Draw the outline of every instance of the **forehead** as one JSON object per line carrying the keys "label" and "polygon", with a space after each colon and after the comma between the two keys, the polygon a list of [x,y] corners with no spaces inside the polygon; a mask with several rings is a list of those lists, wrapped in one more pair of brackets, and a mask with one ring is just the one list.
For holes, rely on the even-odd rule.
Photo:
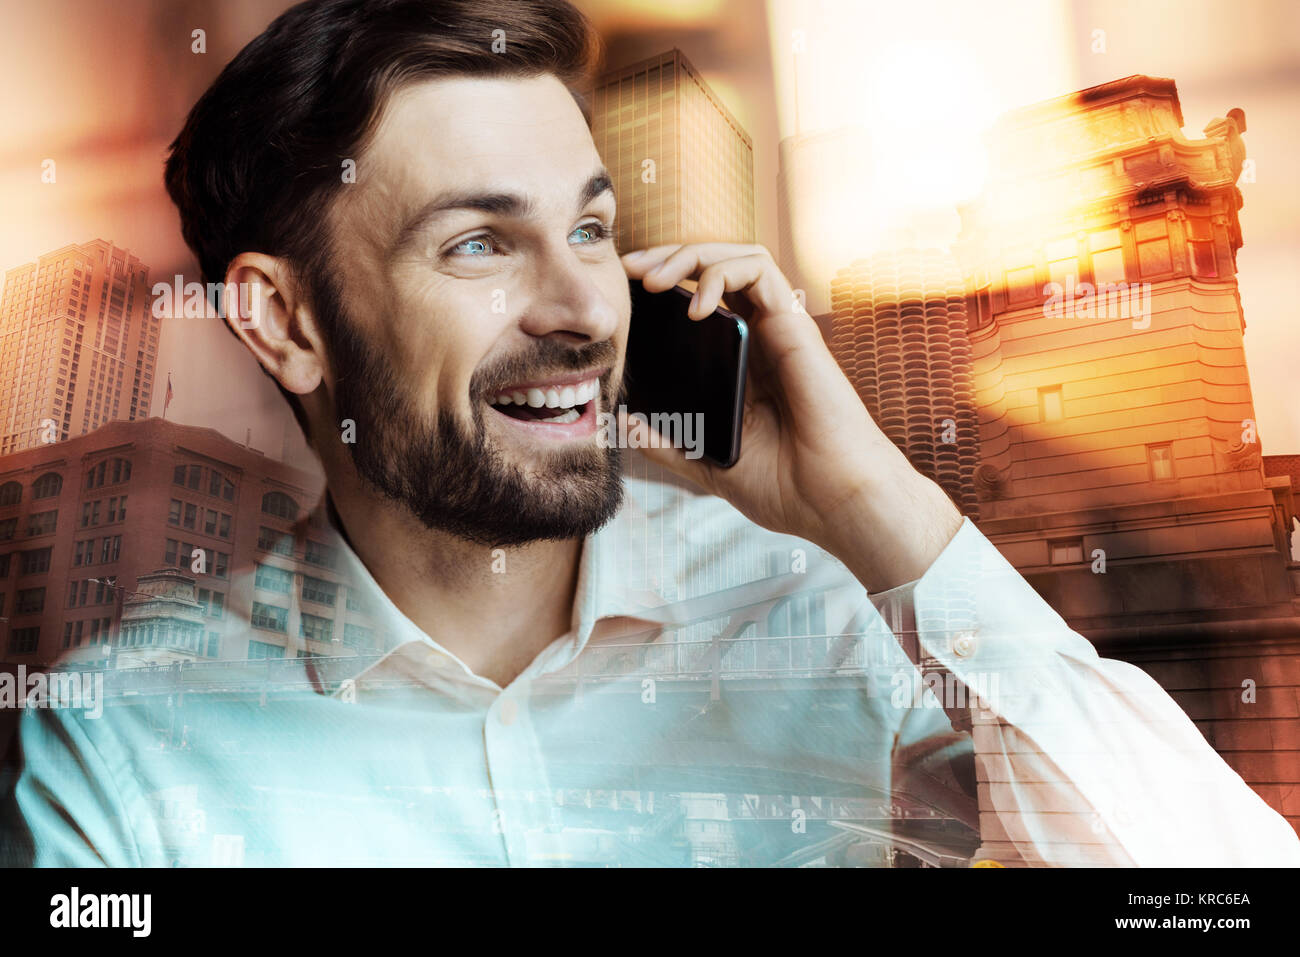
{"label": "forehead", "polygon": [[394,93],[358,166],[358,199],[369,208],[380,202],[389,221],[409,213],[432,194],[447,190],[502,189],[534,195],[540,208],[562,203],[570,213],[575,189],[599,166],[599,157],[581,111],[561,81],[551,75],[527,79],[457,77],[411,83]]}

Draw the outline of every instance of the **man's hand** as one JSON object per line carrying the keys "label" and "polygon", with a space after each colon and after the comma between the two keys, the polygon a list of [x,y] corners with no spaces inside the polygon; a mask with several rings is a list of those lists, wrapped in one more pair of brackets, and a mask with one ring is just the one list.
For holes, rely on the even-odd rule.
{"label": "man's hand", "polygon": [[648,427],[634,420],[625,423],[647,457],[725,499],[758,525],[811,541],[838,557],[874,593],[921,577],[963,522],[959,512],[938,485],[918,473],[880,430],[825,345],[815,321],[805,312],[766,248],[756,245],[712,243],[656,246],[621,257],[628,277],[641,279],[648,292],[660,292],[691,278],[699,284],[688,314],[698,321],[723,305],[745,318],[752,331],[740,460],[729,470],[701,460],[688,460],[680,449],[646,448]]}

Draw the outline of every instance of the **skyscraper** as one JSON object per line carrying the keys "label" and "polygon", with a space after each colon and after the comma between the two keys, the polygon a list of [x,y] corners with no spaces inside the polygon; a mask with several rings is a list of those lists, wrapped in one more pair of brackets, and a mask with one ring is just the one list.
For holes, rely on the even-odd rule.
{"label": "skyscraper", "polygon": [[751,138],[681,52],[675,49],[608,73],[598,79],[592,95],[592,136],[613,181],[618,201],[617,243],[621,252],[666,243],[709,241],[755,243],[753,148]]}
{"label": "skyscraper", "polygon": [[839,271],[831,285],[833,316],[831,351],[879,426],[920,472],[938,483],[966,515],[978,516],[974,477],[979,458],[979,440],[973,391],[964,286],[953,257],[940,251],[900,248],[862,259]]}
{"label": "skyscraper", "polygon": [[[708,241],[754,243],[755,231],[752,140],[679,49],[675,49],[602,75],[591,92],[593,140],[614,184],[618,203],[617,244],[621,252],[660,244]],[[666,597],[683,599],[767,576],[771,557],[721,545],[731,559],[725,580],[706,580],[671,572],[678,564],[690,564],[690,530],[680,526],[680,512],[675,526],[656,508],[663,494],[650,491],[651,512],[634,520],[638,542],[628,550],[625,572],[634,588],[653,588],[666,581],[684,581],[684,592]],[[668,471],[638,455],[626,455],[624,468],[630,477],[686,486]],[[700,631],[710,626],[690,626],[680,637],[708,637]]]}
{"label": "skyscraper", "polygon": [[98,238],[85,244],[66,246],[43,255],[37,261],[7,270],[0,310],[0,455],[87,433],[108,421],[148,417],[160,334],[160,320],[151,314],[147,267],[128,251]]}

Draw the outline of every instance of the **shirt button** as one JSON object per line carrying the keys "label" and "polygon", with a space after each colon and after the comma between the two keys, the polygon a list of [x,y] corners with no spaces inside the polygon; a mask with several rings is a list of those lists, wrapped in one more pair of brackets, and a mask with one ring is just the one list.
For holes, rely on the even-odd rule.
{"label": "shirt button", "polygon": [[952,647],[955,654],[960,657],[967,657],[974,653],[976,644],[975,636],[973,632],[965,631],[956,634],[953,639]]}
{"label": "shirt button", "polygon": [[502,724],[508,726],[513,724],[517,716],[517,704],[514,699],[508,698],[501,703],[499,714],[499,719]]}

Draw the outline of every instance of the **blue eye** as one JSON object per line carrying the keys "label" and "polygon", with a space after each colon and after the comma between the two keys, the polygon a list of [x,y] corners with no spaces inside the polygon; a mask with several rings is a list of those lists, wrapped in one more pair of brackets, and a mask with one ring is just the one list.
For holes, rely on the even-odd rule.
{"label": "blue eye", "polygon": [[578,244],[593,244],[604,240],[612,235],[612,231],[604,223],[598,222],[592,222],[578,227],[571,236],[581,232],[587,232],[592,238]]}
{"label": "blue eye", "polygon": [[484,251],[466,253],[475,259],[486,253],[490,253],[494,248],[492,244],[493,240],[487,235],[479,235],[463,241],[452,248],[451,252],[455,253],[465,247],[478,247]]}

